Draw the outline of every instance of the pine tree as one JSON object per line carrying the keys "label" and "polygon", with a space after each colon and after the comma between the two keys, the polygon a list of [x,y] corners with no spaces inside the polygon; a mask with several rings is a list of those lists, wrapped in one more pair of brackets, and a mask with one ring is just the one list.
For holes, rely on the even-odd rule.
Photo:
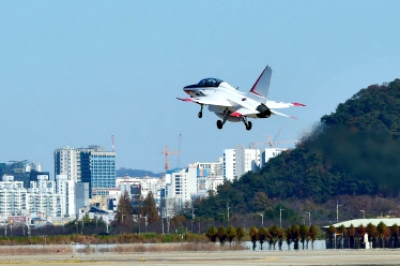
{"label": "pine tree", "polygon": [[141,213],[142,217],[147,217],[147,221],[150,223],[152,223],[160,221],[160,218],[156,206],[152,192],[149,192],[147,196],[143,202],[142,208],[141,209]]}
{"label": "pine tree", "polygon": [[125,192],[120,198],[117,208],[117,213],[116,211],[115,219],[118,223],[123,224],[131,223],[132,222],[132,218],[133,210],[131,200],[129,195],[127,191],[125,191]]}

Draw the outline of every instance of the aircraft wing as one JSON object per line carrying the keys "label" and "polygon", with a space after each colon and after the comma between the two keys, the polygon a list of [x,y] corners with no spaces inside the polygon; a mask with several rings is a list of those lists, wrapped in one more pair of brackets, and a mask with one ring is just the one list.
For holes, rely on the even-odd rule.
{"label": "aircraft wing", "polygon": [[266,100],[266,105],[270,110],[272,114],[278,115],[291,118],[297,119],[297,118],[277,111],[272,109],[288,108],[290,107],[303,106],[307,106],[303,104],[295,102],[292,103],[278,102]]}
{"label": "aircraft wing", "polygon": [[210,97],[206,96],[204,97],[185,98],[181,98],[177,97],[177,99],[182,101],[189,102],[194,102],[200,104],[207,105],[211,105],[228,107],[232,107],[232,103],[230,101],[226,100],[217,99],[213,97]]}

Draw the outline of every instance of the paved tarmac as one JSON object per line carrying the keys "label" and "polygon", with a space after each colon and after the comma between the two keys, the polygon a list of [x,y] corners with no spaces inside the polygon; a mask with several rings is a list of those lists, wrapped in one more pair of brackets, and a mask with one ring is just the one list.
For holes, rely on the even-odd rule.
{"label": "paved tarmac", "polygon": [[400,265],[400,250],[348,250],[300,251],[246,251],[220,251],[206,252],[202,251],[192,252],[160,252],[138,253],[89,254],[75,255],[60,254],[34,255],[0,255],[0,265],[13,265],[17,264],[22,265],[85,265],[103,266],[122,265]]}

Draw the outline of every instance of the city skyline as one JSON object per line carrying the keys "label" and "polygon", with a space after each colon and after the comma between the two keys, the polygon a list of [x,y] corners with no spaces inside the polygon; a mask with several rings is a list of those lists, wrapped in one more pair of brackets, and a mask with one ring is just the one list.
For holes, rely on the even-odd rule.
{"label": "city skyline", "polygon": [[[46,1],[24,2],[0,2],[0,27],[2,34],[0,64],[2,128],[0,162],[27,159],[41,164],[43,168],[53,172],[53,150],[64,147],[85,147],[95,144],[103,145],[107,150],[111,150],[111,135],[115,135],[116,168],[142,169],[158,173],[164,171],[165,157],[162,153],[166,144],[172,150],[182,150],[178,166],[178,157],[170,157],[171,168],[185,166],[194,161],[216,161],[224,149],[259,142],[267,142],[267,136],[278,136],[278,140],[297,140],[310,131],[323,115],[333,112],[338,104],[344,102],[361,89],[373,84],[381,84],[399,78],[400,69],[398,48],[400,23],[397,19],[398,1],[338,1],[332,2],[310,1],[303,2],[291,1],[217,1],[134,2],[128,1],[113,3],[105,1],[71,3]],[[288,111],[298,120],[276,117],[258,121],[250,132],[245,131],[242,124],[228,124],[221,132],[215,127],[216,116],[205,112],[201,120],[197,119],[198,106],[185,104],[174,99],[183,94],[182,87],[206,77],[220,78],[245,91],[251,87],[267,63],[273,70],[270,93],[270,99],[305,103],[307,107]]]}

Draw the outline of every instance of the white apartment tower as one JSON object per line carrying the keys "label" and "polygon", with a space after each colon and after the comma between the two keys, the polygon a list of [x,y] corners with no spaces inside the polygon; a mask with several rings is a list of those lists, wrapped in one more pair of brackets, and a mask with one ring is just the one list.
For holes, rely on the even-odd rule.
{"label": "white apartment tower", "polygon": [[60,201],[61,199],[61,216],[62,218],[67,217],[72,218],[72,219],[76,217],[75,190],[75,184],[74,180],[69,180],[66,175],[57,175],[56,177],[56,181],[57,193],[61,196]]}
{"label": "white apartment tower", "polygon": [[80,158],[80,149],[66,147],[64,148],[58,149],[54,151],[55,172],[54,170],[55,175],[66,175],[68,180],[72,180],[76,183],[81,181]]}
{"label": "white apartment tower", "polygon": [[191,204],[192,196],[197,194],[197,165],[193,164],[188,167],[181,170],[177,172],[171,174],[170,184],[167,184],[168,198],[175,198],[175,201],[179,208],[182,209],[185,203]]}
{"label": "white apartment tower", "polygon": [[274,148],[266,148],[263,153],[262,160],[262,166],[263,166],[272,158],[277,156],[284,151],[288,150],[285,148],[276,148],[272,147]]}
{"label": "white apartment tower", "polygon": [[207,196],[209,190],[216,190],[216,187],[222,183],[223,183],[223,162],[222,158],[219,158],[218,162],[208,163],[197,163],[197,193],[199,197]]}
{"label": "white apartment tower", "polygon": [[31,214],[44,218],[53,217],[61,217],[61,199],[60,194],[56,193],[56,185],[55,181],[49,181],[47,175],[38,175],[38,181],[30,181],[30,187],[28,190],[28,194],[27,205],[30,210]]}
{"label": "white apartment tower", "polygon": [[234,149],[228,149],[224,150],[223,163],[223,175],[225,180],[233,181],[235,179],[239,178],[246,173],[250,171],[257,171],[261,166],[261,151],[258,149],[246,149],[242,146],[239,146]]}
{"label": "white apartment tower", "polygon": [[23,181],[14,181],[13,176],[9,176],[5,175],[0,183],[0,217],[6,217],[16,215],[21,211],[27,209],[27,189],[25,189],[23,185]]}

